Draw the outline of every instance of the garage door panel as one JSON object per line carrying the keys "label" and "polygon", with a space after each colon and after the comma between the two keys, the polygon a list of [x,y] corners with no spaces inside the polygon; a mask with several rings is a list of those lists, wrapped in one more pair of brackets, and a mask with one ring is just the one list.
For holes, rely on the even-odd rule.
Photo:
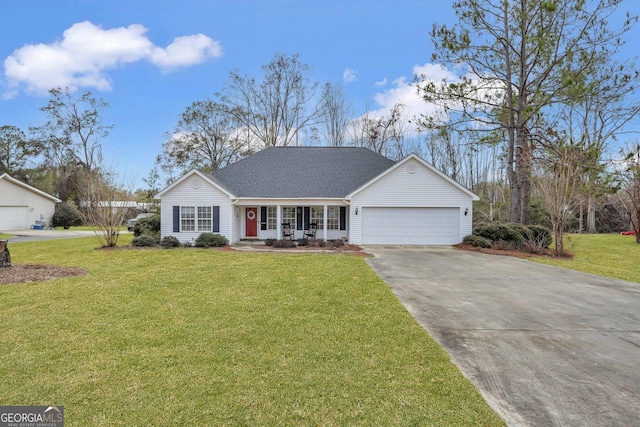
{"label": "garage door panel", "polygon": [[364,244],[415,244],[420,245],[457,244],[459,239],[459,208],[380,208],[364,207],[363,212],[363,236],[362,240]]}
{"label": "garage door panel", "polygon": [[0,230],[12,230],[27,229],[28,216],[28,212],[27,207],[5,207],[0,206]]}

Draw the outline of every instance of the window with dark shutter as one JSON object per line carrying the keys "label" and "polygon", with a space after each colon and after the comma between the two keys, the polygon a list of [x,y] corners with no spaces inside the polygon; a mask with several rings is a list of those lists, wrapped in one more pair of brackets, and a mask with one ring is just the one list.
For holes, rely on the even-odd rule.
{"label": "window with dark shutter", "polygon": [[173,206],[173,232],[176,233],[180,232],[180,206]]}
{"label": "window with dark shutter", "polygon": [[212,232],[216,233],[220,232],[220,207],[218,206],[213,206],[212,215]]}

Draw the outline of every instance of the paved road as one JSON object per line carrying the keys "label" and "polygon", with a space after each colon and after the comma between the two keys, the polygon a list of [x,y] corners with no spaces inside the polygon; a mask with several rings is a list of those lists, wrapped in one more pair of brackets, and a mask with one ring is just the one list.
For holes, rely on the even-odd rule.
{"label": "paved road", "polygon": [[50,240],[73,238],[92,236],[96,236],[93,231],[77,230],[69,229],[71,230],[18,230],[4,231],[1,233],[14,236],[8,239],[10,243],[27,242],[31,241]]}
{"label": "paved road", "polygon": [[466,377],[473,382],[490,405],[512,426],[621,426],[640,425],[640,285],[538,264],[514,258],[459,251],[446,247],[395,248],[367,247],[367,251],[376,255],[367,261],[390,287],[407,309],[445,349]]}

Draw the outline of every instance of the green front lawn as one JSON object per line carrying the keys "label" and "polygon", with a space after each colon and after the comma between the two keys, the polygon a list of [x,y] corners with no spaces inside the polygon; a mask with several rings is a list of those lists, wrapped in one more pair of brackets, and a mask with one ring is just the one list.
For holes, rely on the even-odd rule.
{"label": "green front lawn", "polygon": [[0,352],[0,401],[2,405],[64,405],[66,425],[233,425],[436,425],[504,425],[429,335],[423,330],[361,258],[340,255],[243,253],[196,249],[148,250],[95,250],[95,237],[11,245],[14,263],[48,263],[86,268],[88,276],[34,283],[0,286],[0,322],[3,331]]}
{"label": "green front lawn", "polygon": [[528,258],[532,261],[620,279],[640,283],[640,245],[636,243],[634,236],[625,236],[618,234],[573,234],[565,236],[565,248],[574,255],[572,259],[565,259],[536,257]]}

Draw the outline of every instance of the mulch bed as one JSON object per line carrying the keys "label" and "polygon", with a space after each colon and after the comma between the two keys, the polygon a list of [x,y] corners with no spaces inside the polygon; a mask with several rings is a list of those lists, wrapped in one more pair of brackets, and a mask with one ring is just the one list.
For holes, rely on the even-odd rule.
{"label": "mulch bed", "polygon": [[25,282],[42,281],[63,277],[69,277],[85,275],[87,274],[86,270],[78,268],[67,267],[52,265],[30,264],[18,264],[7,267],[0,267],[0,284],[25,283]]}

